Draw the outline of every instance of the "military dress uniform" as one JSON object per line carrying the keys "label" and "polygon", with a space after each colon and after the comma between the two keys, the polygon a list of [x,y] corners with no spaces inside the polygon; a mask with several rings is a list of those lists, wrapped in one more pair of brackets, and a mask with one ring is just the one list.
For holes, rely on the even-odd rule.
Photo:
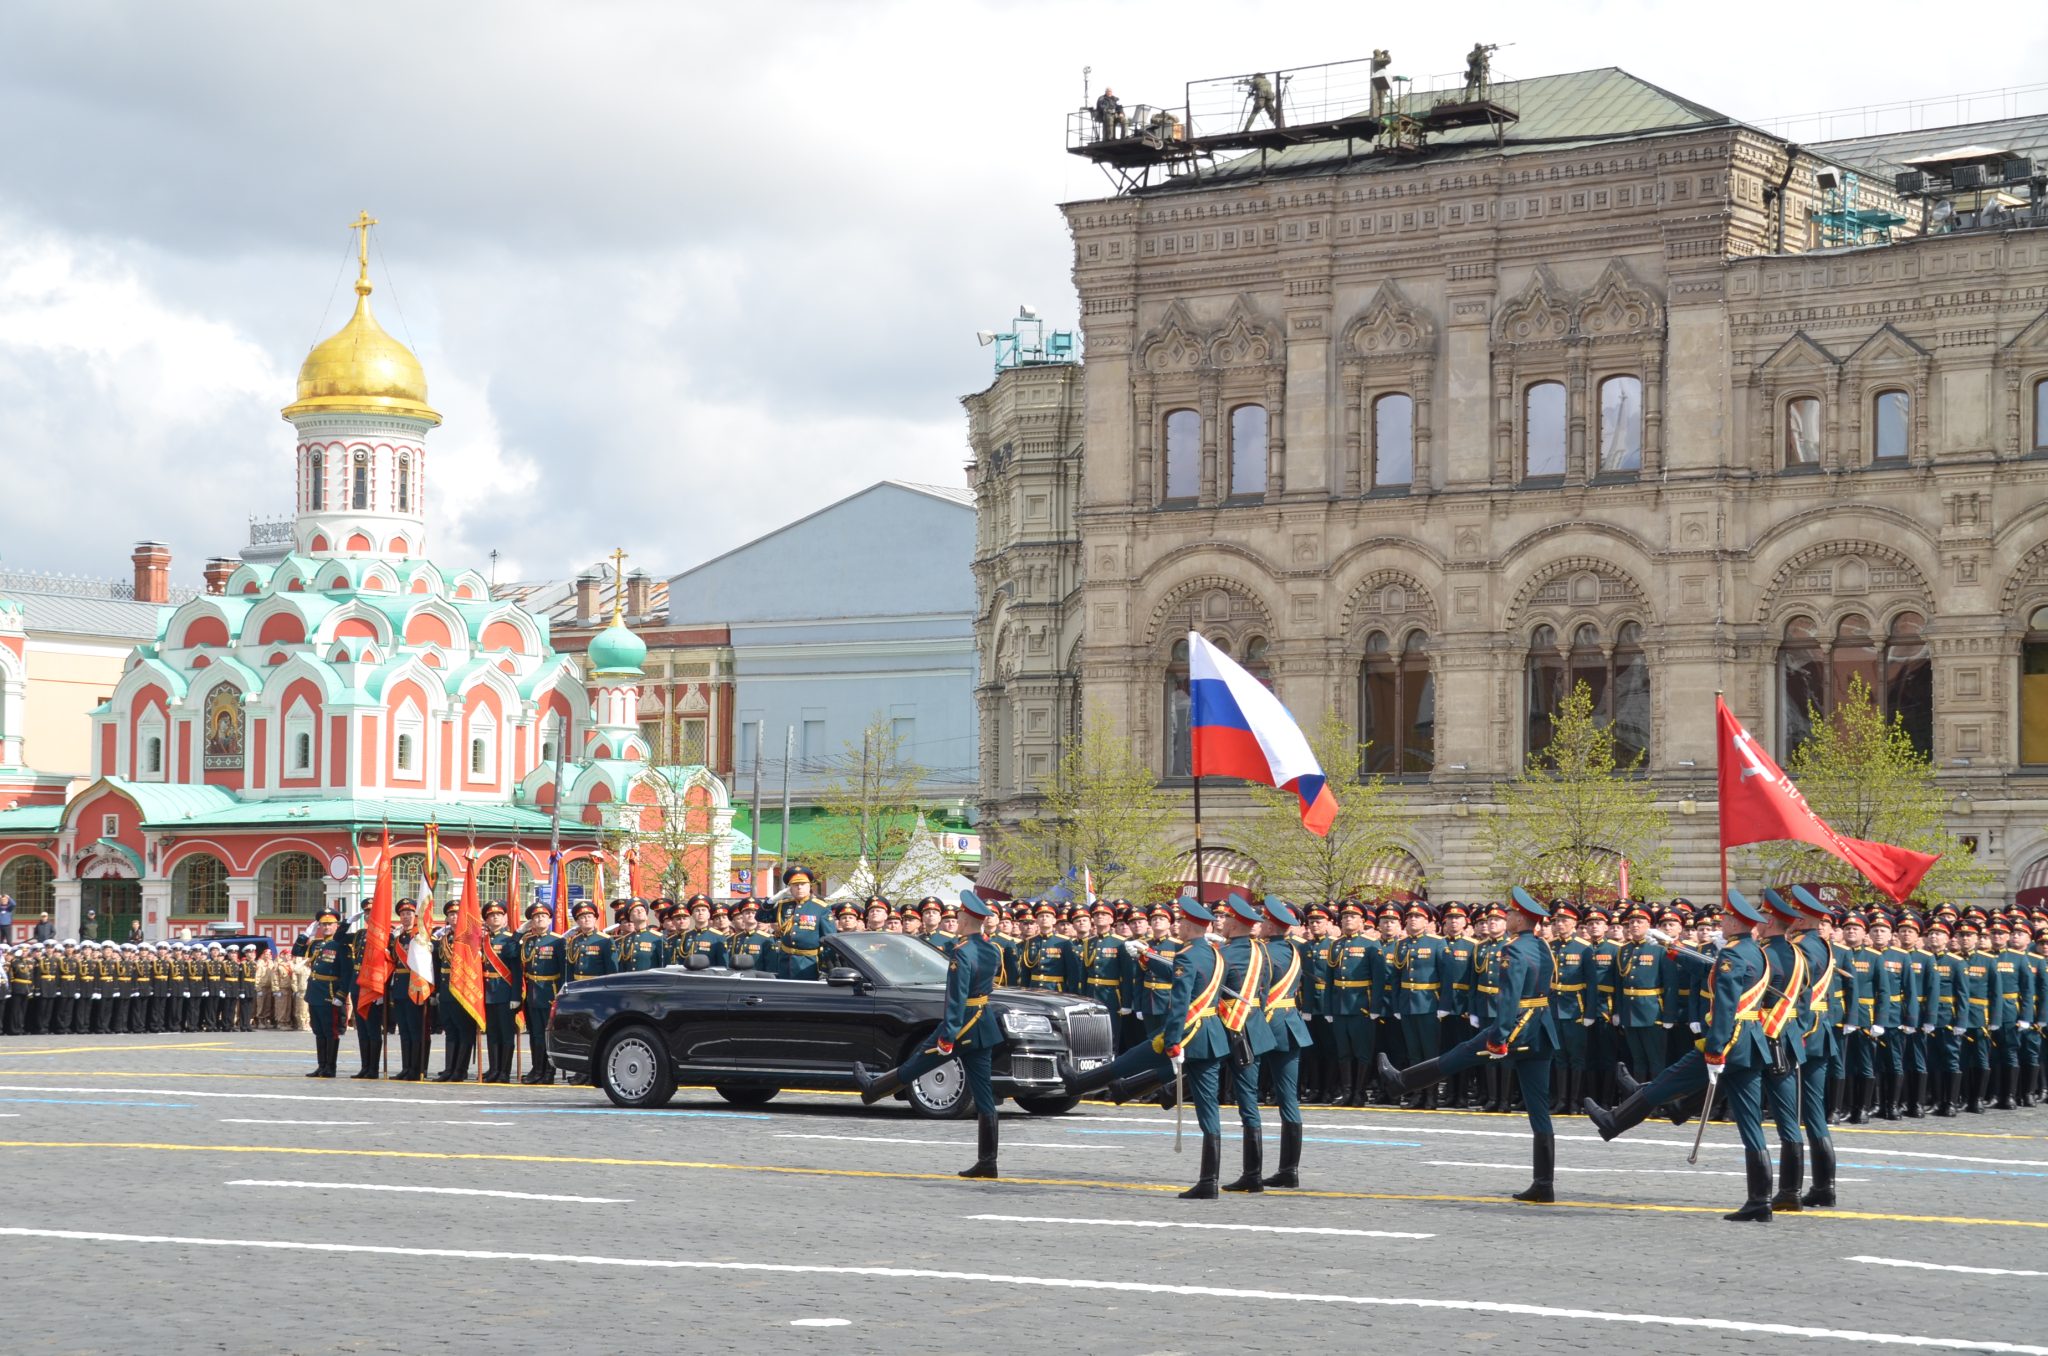
{"label": "military dress uniform", "polygon": [[432,1076],[434,1081],[459,1081],[465,1079],[474,1058],[477,1031],[474,1021],[456,998],[447,977],[451,974],[454,954],[454,929],[452,921],[433,931],[431,946],[435,970],[441,981],[437,986],[434,1002],[443,1040],[443,1067]]}
{"label": "military dress uniform", "polygon": [[686,965],[691,955],[708,957],[708,964],[715,967],[725,967],[729,965],[728,943],[725,935],[711,927],[692,928],[682,933],[671,964]]}
{"label": "military dress uniform", "polygon": [[[1219,1021],[1236,1039],[1231,1062],[1233,1094],[1241,1125],[1242,1171],[1239,1178],[1225,1186],[1225,1190],[1248,1192],[1262,1191],[1263,1137],[1259,1093],[1261,1064],[1276,1044],[1262,1005],[1268,980],[1265,944],[1249,933],[1226,940],[1222,948],[1224,967],[1223,992],[1217,1003]],[[1233,892],[1222,906],[1234,920],[1254,927],[1267,918],[1264,908]]]}
{"label": "military dress uniform", "polygon": [[[1280,1160],[1275,1174],[1262,1180],[1265,1187],[1298,1188],[1303,1128],[1297,1085],[1304,1056],[1312,1047],[1313,1036],[1300,1008],[1311,944],[1289,939],[1287,932],[1299,923],[1299,915],[1284,901],[1269,895],[1262,904],[1276,934],[1256,941],[1264,950],[1266,985],[1261,1008],[1273,1045],[1263,1058],[1265,1081],[1270,1085],[1281,1122]],[[1255,1085],[1261,1080],[1255,1076],[1246,1076]]]}
{"label": "military dress uniform", "polygon": [[[1418,935],[1404,936],[1396,945],[1389,981],[1391,1014],[1398,1019],[1408,1066],[1416,1066],[1435,1059],[1441,1047],[1442,1018],[1449,1015],[1452,1000],[1446,985],[1448,948],[1444,939],[1426,931]],[[1437,1086],[1433,1083],[1415,1089],[1408,1105],[1436,1109],[1438,1102]],[[1425,906],[1413,905],[1406,913],[1411,918],[1419,911],[1425,919],[1429,916]]]}
{"label": "military dress uniform", "polygon": [[[820,978],[819,962],[824,938],[839,930],[825,908],[814,900],[797,901],[793,898],[782,901],[777,910],[775,973],[783,978],[812,980]],[[807,868],[795,867],[783,876],[785,885],[796,879],[815,881]]]}
{"label": "military dress uniform", "polygon": [[386,989],[386,1000],[396,1015],[396,1036],[400,1046],[401,1068],[396,1077],[401,1081],[419,1081],[425,1076],[425,1065],[430,1056],[430,1036],[427,1021],[428,1004],[413,998],[409,946],[418,926],[404,921],[412,909],[403,909],[388,946],[392,966]]}
{"label": "military dress uniform", "polygon": [[[1388,981],[1388,968],[1381,943],[1367,932],[1330,939],[1323,947],[1334,1061],[1333,1101],[1342,1106],[1366,1106],[1368,1080],[1372,1074],[1376,1045],[1376,1013]],[[1355,906],[1346,906],[1339,915],[1363,916]]]}
{"label": "military dress uniform", "polygon": [[[386,998],[382,996],[365,1006],[359,993],[355,1001],[355,1023],[360,1063],[359,1071],[351,1077],[358,1079],[374,1079],[380,1077],[385,1030],[388,1008]],[[359,987],[365,966],[368,937],[367,928],[358,926],[346,935],[349,954],[348,972]]]}
{"label": "military dress uniform", "polygon": [[[1596,972],[1593,946],[1575,933],[1570,940],[1551,943],[1554,971],[1551,1009],[1559,1035],[1560,1086],[1553,1098],[1552,1113],[1575,1109],[1588,1085],[1589,1032],[1597,1019],[1595,986]],[[1575,906],[1561,901],[1552,906],[1553,916],[1568,914],[1576,921],[1579,912]]]}
{"label": "military dress uniform", "polygon": [[[541,933],[522,933],[518,939],[519,971],[529,1047],[530,1067],[520,1080],[525,1083],[553,1083],[555,1074],[547,1050],[546,1035],[555,999],[568,980],[567,940],[560,934],[547,930],[544,923]],[[547,905],[536,903],[528,907],[528,922],[537,915],[545,919],[553,917]]]}
{"label": "military dress uniform", "polygon": [[[1475,1012],[1477,977],[1480,942],[1468,933],[1455,938],[1444,935],[1439,970],[1441,984],[1438,1050],[1451,1049],[1469,1036],[1470,1019]],[[1471,1097],[1470,1079],[1461,1073],[1447,1089],[1452,1107],[1466,1105]],[[1470,919],[1463,905],[1452,903],[1445,905],[1438,924],[1446,934],[1449,930],[1448,919]]]}
{"label": "military dress uniform", "polygon": [[[307,952],[309,971],[307,998],[316,1048],[316,1068],[308,1077],[335,1078],[341,1032],[348,1020],[348,1007],[355,997],[356,981],[351,952],[346,940],[339,935],[310,941]],[[317,916],[316,923],[339,922],[337,914],[328,909]]]}
{"label": "military dress uniform", "polygon": [[614,942],[613,959],[614,972],[624,973],[650,970],[660,968],[667,963],[667,948],[661,933],[651,929],[629,930]]}
{"label": "military dress uniform", "polygon": [[771,933],[761,930],[747,930],[734,933],[726,942],[727,964],[735,970],[747,970],[770,971],[775,950],[775,940]]}
{"label": "military dress uniform", "polygon": [[1669,1012],[1678,966],[1667,958],[1663,947],[1648,941],[1625,943],[1616,960],[1616,998],[1611,1010],[1613,1022],[1622,1034],[1626,1061],[1637,1080],[1651,1081],[1667,1066],[1665,1032],[1676,1020]]}
{"label": "military dress uniform", "polygon": [[[570,983],[617,972],[614,939],[601,932],[571,934],[566,943],[567,978]],[[587,1084],[593,1081],[594,1069],[570,1078],[571,1083]],[[594,907],[586,904],[577,910],[579,921],[586,913],[595,916]]]}
{"label": "military dress uniform", "polygon": [[517,1035],[517,1012],[523,997],[522,977],[524,960],[518,936],[504,926],[504,909],[494,904],[483,910],[487,931],[483,940],[484,1020],[486,1063],[483,1081],[490,1083],[509,1083],[516,1055]]}
{"label": "military dress uniform", "polygon": [[1127,1044],[1122,1039],[1130,1012],[1129,997],[1135,965],[1122,939],[1105,932],[1091,937],[1078,948],[1082,978],[1082,994],[1102,1004],[1109,1010],[1113,1026],[1119,1035],[1119,1051]]}

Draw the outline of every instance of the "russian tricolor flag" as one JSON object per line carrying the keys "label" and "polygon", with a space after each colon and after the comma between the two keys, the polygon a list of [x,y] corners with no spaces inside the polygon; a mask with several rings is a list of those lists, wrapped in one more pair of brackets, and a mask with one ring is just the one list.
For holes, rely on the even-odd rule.
{"label": "russian tricolor flag", "polygon": [[1189,633],[1192,730],[1191,735],[1192,771],[1195,776],[1234,776],[1295,792],[1300,799],[1303,826],[1318,835],[1326,835],[1339,808],[1299,726],[1278,699],[1260,682],[1196,632]]}

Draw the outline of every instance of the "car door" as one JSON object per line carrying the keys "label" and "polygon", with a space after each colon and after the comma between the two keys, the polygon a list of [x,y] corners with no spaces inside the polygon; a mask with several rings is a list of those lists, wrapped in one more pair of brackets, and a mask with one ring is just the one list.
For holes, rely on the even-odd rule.
{"label": "car door", "polygon": [[728,977],[666,972],[647,972],[650,977],[645,1001],[652,1017],[663,1033],[674,1061],[682,1067],[728,1066],[736,1062],[735,981]]}
{"label": "car door", "polygon": [[871,1048],[875,998],[858,987],[831,985],[822,980],[795,980],[755,976],[736,980],[732,1022],[736,1062],[746,1067],[768,1070],[848,1072],[855,1061],[874,1058]]}

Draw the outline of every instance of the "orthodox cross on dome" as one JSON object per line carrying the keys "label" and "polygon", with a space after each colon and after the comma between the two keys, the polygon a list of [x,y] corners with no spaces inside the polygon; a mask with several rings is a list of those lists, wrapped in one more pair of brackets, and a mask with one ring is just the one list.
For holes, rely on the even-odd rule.
{"label": "orthodox cross on dome", "polygon": [[613,610],[613,622],[621,621],[623,614],[623,605],[625,597],[623,567],[623,561],[628,558],[628,553],[621,548],[617,548],[609,555],[615,567],[615,590]]}
{"label": "orthodox cross on dome", "polygon": [[369,228],[380,223],[377,219],[370,217],[367,210],[363,210],[356,221],[350,224],[349,228],[358,234],[359,276],[359,291],[367,282],[367,249]]}

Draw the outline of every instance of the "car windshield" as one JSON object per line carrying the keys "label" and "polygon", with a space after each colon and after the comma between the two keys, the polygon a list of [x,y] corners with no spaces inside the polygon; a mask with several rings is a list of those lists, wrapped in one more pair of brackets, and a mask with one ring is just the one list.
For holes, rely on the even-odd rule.
{"label": "car windshield", "polygon": [[891,986],[944,984],[950,964],[944,956],[922,941],[901,934],[883,933],[841,934],[833,935],[831,941],[882,983]]}

